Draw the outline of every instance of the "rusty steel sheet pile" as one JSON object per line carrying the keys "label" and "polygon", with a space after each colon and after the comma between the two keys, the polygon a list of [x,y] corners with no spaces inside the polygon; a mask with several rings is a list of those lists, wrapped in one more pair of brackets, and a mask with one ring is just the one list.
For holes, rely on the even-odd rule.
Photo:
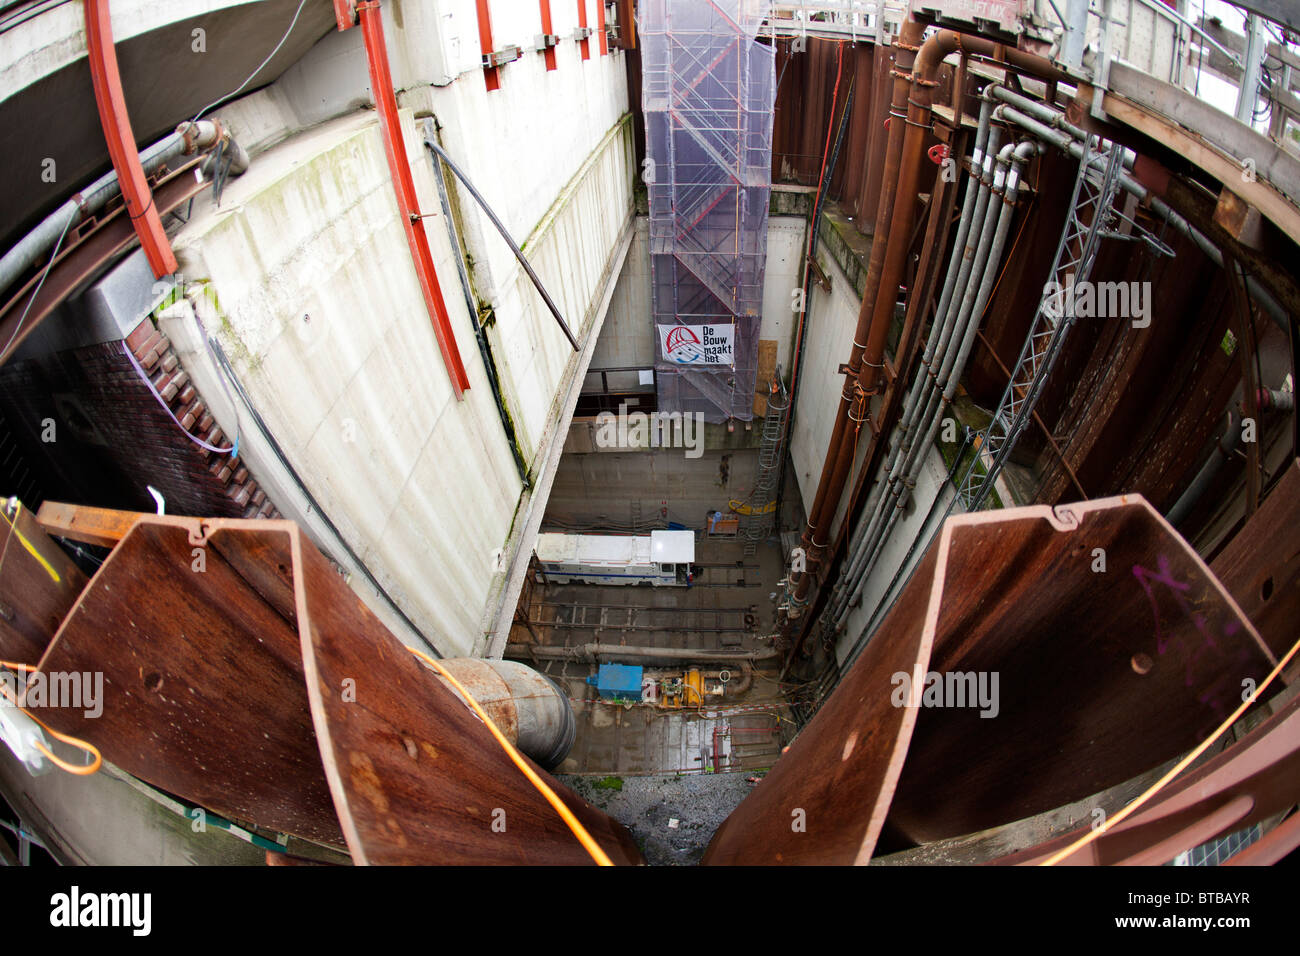
{"label": "rusty steel sheet pile", "polygon": [[705,855],[705,863],[866,863],[888,819],[891,836],[921,843],[997,826],[1089,796],[1193,748],[1240,703],[1243,686],[1263,678],[1278,660],[1207,566],[1148,503],[1136,495],[1059,507],[1033,506],[949,518],[898,601],[835,691],[758,788],[722,825]]}
{"label": "rusty steel sheet pile", "polygon": [[25,508],[6,508],[0,526],[0,570],[0,660],[34,666],[85,586],[87,578],[57,544],[53,541]]}
{"label": "rusty steel sheet pile", "polygon": [[[347,849],[357,864],[587,864],[593,861],[553,809],[510,760],[482,722],[374,616],[293,521],[203,519],[140,515],[83,591],[40,661],[40,672],[103,672],[102,715],[67,706],[47,711],[51,726],[96,745],[108,761],[155,786],[234,819]],[[533,765],[616,864],[643,862],[625,828],[549,779]]]}
{"label": "rusty steel sheet pile", "polygon": [[[1061,860],[1063,865],[1163,865],[1182,851],[1262,822],[1293,807],[1300,789],[1300,696],[1295,696],[1241,740],[1174,781],[1137,812]],[[1038,865],[1090,832],[1089,825],[991,861],[994,865]],[[1276,842],[1271,863],[1300,844],[1300,833],[1294,827],[1271,830],[1262,843]]]}

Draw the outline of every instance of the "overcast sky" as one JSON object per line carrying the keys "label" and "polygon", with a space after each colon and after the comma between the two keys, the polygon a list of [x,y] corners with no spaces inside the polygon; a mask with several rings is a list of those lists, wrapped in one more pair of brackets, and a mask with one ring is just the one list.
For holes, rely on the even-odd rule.
{"label": "overcast sky", "polygon": [[[1246,12],[1222,0],[1189,0],[1187,14],[1194,22],[1200,19],[1202,9],[1207,17],[1218,18],[1226,29],[1244,37],[1245,31]],[[1230,114],[1234,114],[1238,95],[1237,86],[1203,70],[1196,88],[1201,99]],[[1267,115],[1253,124],[1258,130],[1267,131],[1269,119]],[[1275,37],[1269,36],[1268,41],[1274,41]]]}

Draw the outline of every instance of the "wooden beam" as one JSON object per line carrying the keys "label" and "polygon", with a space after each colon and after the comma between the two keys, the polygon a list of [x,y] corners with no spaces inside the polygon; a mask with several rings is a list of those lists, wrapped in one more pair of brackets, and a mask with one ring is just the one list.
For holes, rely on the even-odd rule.
{"label": "wooden beam", "polygon": [[37,522],[49,535],[103,547],[113,547],[124,538],[140,517],[142,513],[75,505],[69,503],[46,501],[41,506],[36,517]]}
{"label": "wooden beam", "polygon": [[1111,116],[1164,142],[1172,149],[1224,183],[1233,183],[1233,188],[1248,202],[1255,206],[1293,240],[1300,244],[1300,210],[1290,203],[1268,183],[1257,177],[1253,183],[1242,179],[1243,168],[1240,164],[1228,158],[1193,134],[1172,123],[1108,92],[1104,100],[1104,109]]}
{"label": "wooden beam", "polygon": [[[1102,106],[1109,116],[1156,139],[1221,181],[1272,221],[1295,242],[1300,243],[1300,209],[1288,197],[1300,195],[1300,161],[1278,145],[1181,90],[1138,73],[1123,64],[1113,64],[1112,87],[1123,92],[1105,92]],[[1242,166],[1249,159],[1253,165]]]}

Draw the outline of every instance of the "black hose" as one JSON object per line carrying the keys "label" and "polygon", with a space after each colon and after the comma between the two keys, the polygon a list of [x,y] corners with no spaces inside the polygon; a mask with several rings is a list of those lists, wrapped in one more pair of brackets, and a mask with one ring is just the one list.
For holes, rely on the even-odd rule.
{"label": "black hose", "polygon": [[425,145],[439,156],[470,193],[507,243],[543,299],[575,352],[581,351],[580,345],[569,328],[556,305],[543,286],[540,280],[521,250],[512,238],[504,225],[472,183],[438,144],[426,136]]}
{"label": "black hose", "polygon": [[251,400],[220,346],[215,340],[209,340],[209,344],[224,374],[229,380],[263,436],[278,459],[307,501],[310,512],[314,511],[342,546],[364,576],[401,619],[420,640],[434,657],[442,659],[443,655],[402,610],[368,569],[321,507],[290,462]]}

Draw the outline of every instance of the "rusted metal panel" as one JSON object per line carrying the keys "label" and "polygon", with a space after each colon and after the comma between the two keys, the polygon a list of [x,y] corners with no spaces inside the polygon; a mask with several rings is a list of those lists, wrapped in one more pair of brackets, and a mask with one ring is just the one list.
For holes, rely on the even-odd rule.
{"label": "rusted metal panel", "polygon": [[[1095,494],[1140,493],[1161,509],[1169,506],[1181,489],[1180,480],[1199,465],[1198,457],[1219,421],[1239,377],[1230,360],[1218,346],[1228,324],[1228,315],[1218,306],[1226,290],[1224,272],[1192,268],[1203,256],[1183,238],[1176,242],[1179,256],[1150,283],[1147,299],[1149,327],[1134,327],[1129,316],[1079,319],[1092,334],[1080,337],[1076,359],[1084,360],[1077,376],[1065,365],[1057,385],[1070,391],[1070,403],[1056,424],[1063,451],[1083,486]],[[1138,285],[1152,269],[1151,254],[1116,242],[1098,262],[1094,274]],[[1069,478],[1051,449],[1044,452],[1039,502],[1052,504],[1069,495]],[[1042,416],[1051,425],[1050,412]]]}
{"label": "rusted metal panel", "polygon": [[[1296,697],[1240,741],[1172,783],[1131,816],[1063,859],[1059,865],[1162,865],[1190,848],[1262,821],[1295,805],[1300,788],[1300,697]],[[1085,827],[991,862],[997,865],[1037,865],[1082,837],[1089,829]],[[1264,852],[1275,853],[1300,835],[1283,830],[1275,849],[1265,845]],[[1256,859],[1261,864],[1272,860]]]}
{"label": "rusted metal panel", "polygon": [[[349,846],[358,864],[588,864],[593,862],[556,813],[530,785],[493,740],[477,717],[385,629],[307,542],[299,538],[295,558],[304,587],[298,590],[299,617],[304,621],[302,648],[321,751]],[[616,863],[640,863],[642,858],[629,834],[617,823],[552,781],[551,786]],[[346,679],[355,681],[356,703],[345,701],[342,689]],[[506,825],[503,833],[492,825],[498,820]]]}
{"label": "rusted metal panel", "polygon": [[[1259,632],[1274,654],[1281,658],[1296,638],[1300,614],[1300,461],[1293,462],[1262,503],[1258,510],[1211,563],[1211,568]],[[1299,663],[1291,666],[1283,676],[1290,680],[1295,678],[1300,667]]]}
{"label": "rusted metal panel", "polygon": [[[1041,506],[971,514],[950,519],[896,605],[834,693],[774,770],[719,830],[706,862],[864,862],[888,814],[892,829],[918,843],[977,831],[1071,802],[1130,778],[1197,744],[1238,702],[1243,679],[1260,680],[1277,660],[1202,560],[1143,499],[1131,495],[1053,509]],[[922,706],[922,687],[929,674],[984,676],[996,705],[996,717],[981,717],[992,706]],[[807,832],[791,831],[791,813],[800,808],[806,812]],[[905,698],[899,674],[911,674],[912,699]],[[907,755],[899,774],[894,761]]]}
{"label": "rusted metal panel", "polygon": [[884,183],[886,144],[889,135],[886,123],[889,117],[893,81],[891,75],[896,56],[894,47],[877,47],[873,57],[871,93],[870,97],[859,97],[860,108],[869,108],[865,155],[850,154],[850,159],[864,164],[856,206],[856,226],[860,232],[870,234],[874,229],[875,218],[882,188],[887,188]]}
{"label": "rusted metal panel", "polygon": [[[479,719],[388,631],[293,522],[187,518],[140,514],[83,593],[40,662],[40,671],[104,673],[103,714],[64,707],[49,710],[50,725],[95,744],[114,765],[163,789],[231,818],[349,849],[358,863],[590,863],[590,858],[570,830],[507,757]],[[550,784],[616,862],[641,863],[635,843],[619,824],[554,783]]]}
{"label": "rusted metal panel", "polygon": [[843,155],[830,185],[829,194],[838,199],[845,214],[851,217],[858,217],[859,192],[866,165],[866,154],[872,108],[878,96],[873,84],[873,69],[876,47],[871,44],[857,44],[852,47],[853,91],[854,103],[843,147]]}
{"label": "rusted metal panel", "polygon": [[[223,815],[336,846],[344,844],[322,768],[306,695],[296,626],[260,597],[216,547],[209,547],[195,519],[142,515],[89,584],[39,664],[42,672],[104,673],[102,715],[88,718],[81,708],[51,709],[49,724],[97,745],[106,759],[132,775]],[[249,522],[257,528],[241,531],[272,550],[287,543],[291,522]]]}
{"label": "rusted metal panel", "polygon": [[48,537],[28,510],[20,507],[15,516],[7,507],[0,523],[0,628],[0,660],[32,665],[38,662],[85,585],[87,578],[57,544]]}
{"label": "rusted metal panel", "polygon": [[[977,708],[923,708],[889,819],[916,842],[969,833],[1057,807],[1120,783],[1194,746],[1239,704],[1243,679],[1261,680],[1276,662],[1247,619],[1198,556],[1143,499],[1136,496],[1072,505],[1058,509],[1034,508],[963,516],[951,529],[931,672],[999,674],[1000,704],[996,717],[984,718]],[[1092,570],[1104,556],[1105,572]]]}

